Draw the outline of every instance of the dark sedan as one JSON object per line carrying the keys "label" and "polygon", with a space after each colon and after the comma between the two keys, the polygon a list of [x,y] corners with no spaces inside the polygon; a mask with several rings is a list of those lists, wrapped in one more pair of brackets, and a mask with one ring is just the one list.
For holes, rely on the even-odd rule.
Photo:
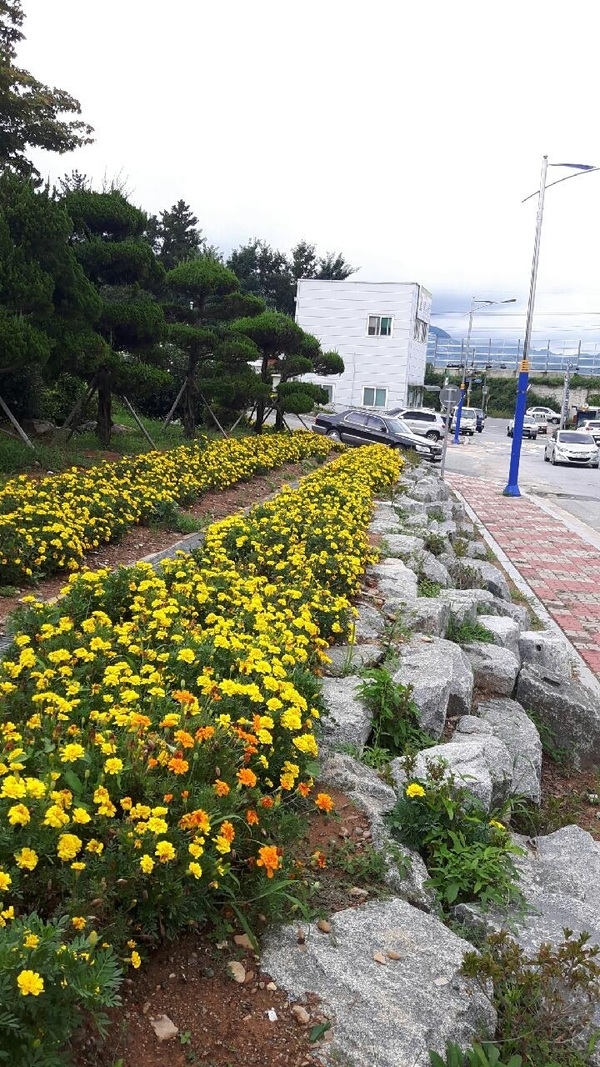
{"label": "dark sedan", "polygon": [[442,446],[413,433],[407,425],[400,419],[353,409],[349,409],[338,414],[320,414],[316,417],[313,427],[314,431],[351,446],[370,444],[384,444],[394,448],[404,449],[415,452],[424,458],[435,462],[441,460]]}

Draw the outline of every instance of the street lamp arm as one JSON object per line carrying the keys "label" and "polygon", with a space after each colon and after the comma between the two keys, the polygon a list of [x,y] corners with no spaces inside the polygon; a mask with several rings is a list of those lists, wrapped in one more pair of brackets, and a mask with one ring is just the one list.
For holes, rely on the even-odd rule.
{"label": "street lamp arm", "polygon": [[[574,178],[596,171],[600,170],[600,167],[590,167],[584,170],[583,169],[574,174],[570,174],[546,185],[545,188],[547,189],[567,180]],[[534,193],[530,194],[520,202],[524,203],[539,194],[541,190],[537,189]]]}

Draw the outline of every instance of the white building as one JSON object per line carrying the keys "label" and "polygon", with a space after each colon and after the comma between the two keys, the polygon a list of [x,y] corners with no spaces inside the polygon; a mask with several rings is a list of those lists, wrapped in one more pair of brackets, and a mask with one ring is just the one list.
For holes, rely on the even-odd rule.
{"label": "white building", "polygon": [[353,406],[383,408],[418,405],[422,402],[428,331],[431,308],[431,294],[417,283],[339,281],[300,279],[297,286],[296,321],[303,329],[317,337],[324,351],[336,351],[344,359],[345,371],[341,376],[325,377],[311,374],[304,377],[328,391],[330,404],[338,410]]}

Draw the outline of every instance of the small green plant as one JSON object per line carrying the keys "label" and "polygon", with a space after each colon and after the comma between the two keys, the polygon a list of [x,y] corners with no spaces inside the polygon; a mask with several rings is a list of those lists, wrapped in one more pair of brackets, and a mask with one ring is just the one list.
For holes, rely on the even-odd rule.
{"label": "small green plant", "polygon": [[489,816],[481,802],[460,783],[443,762],[430,760],[427,766],[428,777],[424,782],[416,779],[410,782],[387,819],[393,833],[402,844],[420,853],[430,874],[430,883],[444,909],[461,902],[476,901],[485,906],[493,904],[504,906],[522,901],[517,887],[518,873],[512,857],[522,851],[513,845],[503,823]]}
{"label": "small green plant", "polygon": [[452,539],[452,547],[457,558],[463,558],[467,556],[469,540],[461,535],[462,536],[457,536]]}
{"label": "small green plant", "polygon": [[572,765],[572,756],[569,751],[558,744],[554,732],[545,720],[534,709],[525,709],[527,714],[536,727],[542,744],[542,748],[545,754],[555,763],[560,767],[568,767]]}
{"label": "small green plant", "polygon": [[420,570],[417,574],[417,588],[418,596],[429,598],[434,598],[438,596],[442,587],[441,584],[431,579]]}
{"label": "small green plant", "polygon": [[425,543],[425,547],[427,551],[436,556],[442,555],[447,549],[447,539],[442,535],[433,531],[429,531],[424,539]]}
{"label": "small green plant", "polygon": [[455,619],[451,619],[446,634],[446,638],[458,644],[468,644],[473,642],[494,643],[495,639],[493,634],[485,627],[476,621],[472,622],[467,620],[458,625]]}
{"label": "small green plant", "polygon": [[431,1067],[522,1067],[522,1060],[520,1056],[514,1055],[507,1060],[501,1059],[497,1046],[489,1042],[485,1042],[481,1044],[474,1043],[472,1047],[463,1052],[457,1045],[449,1042],[446,1046],[446,1050],[444,1058],[434,1051],[429,1052]]}
{"label": "small green plant", "polygon": [[412,698],[412,687],[396,683],[386,668],[370,668],[363,673],[363,680],[359,690],[360,695],[374,715],[370,744],[372,748],[388,750],[390,758],[418,750],[431,745],[435,742],[420,726],[418,709]]}
{"label": "small green plant", "polygon": [[445,521],[445,515],[444,510],[440,507],[435,506],[428,509],[428,519],[431,521],[438,521],[442,522]]}
{"label": "small green plant", "polygon": [[493,983],[493,998],[497,1013],[496,1042],[505,1057],[520,1056],[524,1067],[586,1067],[599,1036],[592,1028],[594,1014],[600,1001],[600,947],[589,945],[590,935],[585,932],[576,937],[571,930],[564,929],[564,941],[557,945],[542,944],[534,955],[530,956],[504,931],[490,936],[485,947],[479,952],[465,954],[462,970],[465,975],[477,981],[486,989],[489,982]]}
{"label": "small green plant", "polygon": [[377,850],[370,843],[358,845],[353,841],[347,840],[335,848],[331,857],[334,863],[350,876],[353,884],[362,885],[366,884],[382,886],[386,868],[386,859],[384,853]]}
{"label": "small green plant", "polygon": [[452,562],[449,569],[456,589],[472,589],[485,588],[485,583],[479,571],[474,567],[464,563],[460,559]]}

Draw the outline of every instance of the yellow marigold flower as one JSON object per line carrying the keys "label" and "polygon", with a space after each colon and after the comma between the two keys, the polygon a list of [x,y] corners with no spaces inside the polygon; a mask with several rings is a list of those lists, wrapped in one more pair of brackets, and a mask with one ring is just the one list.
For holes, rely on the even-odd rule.
{"label": "yellow marigold flower", "polygon": [[75,835],[71,834],[61,834],[58,839],[57,852],[58,857],[63,861],[72,861],[81,849],[83,844],[81,839]]}
{"label": "yellow marigold flower", "polygon": [[187,732],[183,730],[177,730],[174,734],[174,740],[180,745],[184,748],[192,748],[194,745],[194,738]]}
{"label": "yellow marigold flower", "polygon": [[163,719],[160,724],[161,727],[166,728],[170,728],[177,725],[180,721],[180,715],[176,713],[168,713]]}
{"label": "yellow marigold flower", "polygon": [[229,840],[222,835],[217,835],[214,839],[216,849],[220,854],[225,855],[231,851],[231,844]]}
{"label": "yellow marigold flower", "polygon": [[265,868],[268,878],[272,878],[275,871],[279,869],[281,865],[281,857],[278,850],[275,846],[264,846],[259,849],[259,856],[256,862],[257,866],[261,866]]}
{"label": "yellow marigold flower", "polygon": [[46,793],[46,787],[43,782],[40,781],[31,777],[25,777],[25,784],[28,795],[35,798],[43,797]]}
{"label": "yellow marigold flower", "polygon": [[504,831],[506,828],[503,823],[494,819],[489,820],[489,825],[494,828]]}
{"label": "yellow marigold flower", "polygon": [[193,842],[188,846],[188,850],[194,859],[197,859],[204,854],[204,848],[199,844]]}
{"label": "yellow marigold flower", "polygon": [[131,964],[134,969],[138,969],[141,965],[141,957],[137,951],[132,951],[130,959]]}
{"label": "yellow marigold flower", "polygon": [[71,863],[71,869],[77,871],[81,871],[85,869],[87,865],[85,862],[78,861]]}
{"label": "yellow marigold flower", "polygon": [[81,931],[85,928],[86,924],[86,919],[81,916],[74,916],[71,920],[72,925],[77,931]]}
{"label": "yellow marigold flower", "polygon": [[318,747],[315,739],[312,734],[304,734],[293,738],[293,744],[300,751],[305,754],[316,756],[318,755]]}
{"label": "yellow marigold flower", "polygon": [[123,768],[123,763],[121,759],[116,757],[114,757],[107,760],[104,765],[104,770],[106,774],[113,775],[119,774]]}
{"label": "yellow marigold flower", "polygon": [[20,799],[26,795],[27,791],[26,784],[19,778],[13,775],[9,775],[4,779],[0,793],[0,797],[12,799]]}
{"label": "yellow marigold flower", "polygon": [[426,790],[420,784],[416,783],[412,783],[407,786],[405,791],[405,795],[411,798],[417,797],[421,797],[426,795]]}
{"label": "yellow marigold flower", "polygon": [[301,729],[302,722],[300,713],[295,709],[288,709],[281,715],[281,725],[286,729],[293,731]]}
{"label": "yellow marigold flower", "polygon": [[54,828],[59,829],[70,821],[69,817],[59,805],[52,805],[46,810],[43,824]]}
{"label": "yellow marigold flower", "polygon": [[86,810],[80,807],[73,808],[72,816],[74,823],[85,824],[91,821],[91,817]]}
{"label": "yellow marigold flower", "polygon": [[21,994],[24,996],[30,995],[37,996],[44,992],[44,981],[40,975],[36,972],[31,970],[22,970],[17,977],[17,985]]}
{"label": "yellow marigold flower", "polygon": [[74,762],[84,757],[85,755],[85,749],[80,743],[69,743],[61,750],[60,759],[62,763]]}
{"label": "yellow marigold flower", "polygon": [[179,651],[177,656],[177,660],[190,664],[194,662],[195,658],[195,654],[193,650],[189,648],[184,648]]}
{"label": "yellow marigold flower", "polygon": [[93,854],[101,855],[104,849],[104,844],[100,841],[96,839],[91,839],[88,843],[85,850]]}
{"label": "yellow marigold flower", "polygon": [[335,806],[334,802],[329,794],[325,793],[318,793],[314,801],[315,805],[323,812],[329,812],[333,810]]}
{"label": "yellow marigold flower", "polygon": [[200,864],[196,862],[190,862],[188,865],[188,871],[197,879],[201,878],[203,873],[202,868]]}
{"label": "yellow marigold flower", "polygon": [[241,785],[252,787],[256,785],[257,778],[253,771],[249,768],[243,768],[237,772],[236,776]]}
{"label": "yellow marigold flower", "polygon": [[7,873],[1,870],[0,871],[0,892],[6,891],[12,883],[11,876]]}
{"label": "yellow marigold flower", "polygon": [[30,848],[24,847],[18,852],[14,854],[16,863],[19,868],[33,871],[38,863],[38,856],[36,852]]}
{"label": "yellow marigold flower", "polygon": [[23,804],[17,804],[9,808],[7,816],[8,820],[11,825],[27,825],[30,821],[31,816],[28,808]]}
{"label": "yellow marigold flower", "polygon": [[150,874],[154,868],[155,862],[148,854],[144,854],[139,861],[139,865],[141,869],[144,874]]}
{"label": "yellow marigold flower", "polygon": [[148,820],[147,829],[152,833],[157,835],[166,833],[168,830],[168,824],[165,819],[153,816]]}
{"label": "yellow marigold flower", "polygon": [[176,856],[176,851],[174,847],[170,842],[164,840],[157,842],[155,850],[155,855],[157,855],[161,863],[166,863],[175,858]]}
{"label": "yellow marigold flower", "polygon": [[27,949],[36,949],[40,942],[40,937],[32,933],[28,933],[25,938],[24,943],[24,947]]}

